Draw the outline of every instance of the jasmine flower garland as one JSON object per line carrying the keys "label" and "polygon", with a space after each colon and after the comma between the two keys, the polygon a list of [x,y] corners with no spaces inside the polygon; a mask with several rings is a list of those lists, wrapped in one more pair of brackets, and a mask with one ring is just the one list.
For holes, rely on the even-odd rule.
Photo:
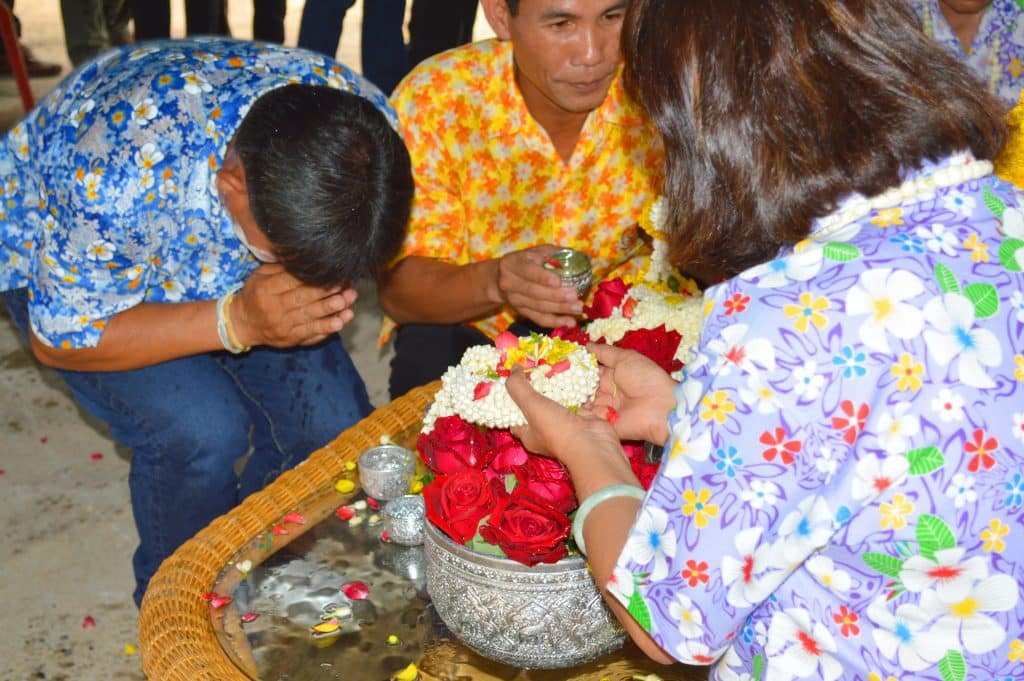
{"label": "jasmine flower garland", "polygon": [[594,396],[599,380],[599,369],[595,357],[583,347],[574,342],[536,334],[521,339],[506,331],[497,338],[495,346],[473,346],[465,352],[459,365],[450,367],[442,377],[442,386],[424,418],[422,432],[430,432],[438,418],[457,415],[467,422],[493,429],[502,429],[526,424],[525,417],[508,394],[504,383],[514,366],[522,367],[535,390],[567,408],[576,409]]}

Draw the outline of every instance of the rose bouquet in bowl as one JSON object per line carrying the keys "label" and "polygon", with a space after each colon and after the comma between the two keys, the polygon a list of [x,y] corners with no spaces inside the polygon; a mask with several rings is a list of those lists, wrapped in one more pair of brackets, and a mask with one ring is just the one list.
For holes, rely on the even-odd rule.
{"label": "rose bouquet in bowl", "polygon": [[[427,520],[453,540],[481,554],[507,557],[530,566],[540,563],[555,563],[576,550],[570,537],[571,518],[578,504],[567,470],[558,461],[529,452],[508,428],[525,422],[505,390],[503,382],[515,365],[522,366],[535,388],[570,409],[576,409],[594,395],[598,377],[596,361],[586,349],[574,342],[540,335],[522,338],[502,333],[494,347],[470,348],[460,365],[449,370],[442,379],[442,387],[424,421],[424,428],[417,440],[418,455],[430,473],[423,489]],[[642,442],[625,442],[623,447],[640,482],[648,486],[658,464],[647,461]]]}

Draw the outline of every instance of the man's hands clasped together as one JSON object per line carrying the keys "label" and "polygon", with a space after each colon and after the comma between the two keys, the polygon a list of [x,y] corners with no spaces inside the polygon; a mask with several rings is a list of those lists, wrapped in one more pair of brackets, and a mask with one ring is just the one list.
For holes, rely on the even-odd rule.
{"label": "man's hands clasped together", "polygon": [[358,297],[355,289],[342,287],[324,288],[306,285],[284,270],[281,264],[263,264],[246,281],[243,288],[236,294],[231,310],[232,321],[240,342],[248,346],[264,345],[281,348],[314,344],[341,330],[355,315],[351,307]]}

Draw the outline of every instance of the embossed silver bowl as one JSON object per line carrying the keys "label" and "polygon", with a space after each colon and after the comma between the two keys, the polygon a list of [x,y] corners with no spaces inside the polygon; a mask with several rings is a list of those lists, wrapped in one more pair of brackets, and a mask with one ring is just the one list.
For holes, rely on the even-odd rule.
{"label": "embossed silver bowl", "polygon": [[424,542],[427,591],[439,616],[455,636],[478,653],[491,659],[522,668],[554,669],[579,665],[617,649],[624,643],[625,634],[606,606],[582,558],[568,557],[556,563],[529,567],[512,560],[478,554],[453,541],[427,521]]}

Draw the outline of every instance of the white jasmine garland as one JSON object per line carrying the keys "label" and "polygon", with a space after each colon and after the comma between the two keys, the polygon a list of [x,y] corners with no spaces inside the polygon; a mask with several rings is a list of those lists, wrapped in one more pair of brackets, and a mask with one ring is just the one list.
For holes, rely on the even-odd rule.
{"label": "white jasmine garland", "polygon": [[[502,349],[492,346],[473,346],[465,352],[459,365],[449,368],[442,377],[442,384],[423,420],[422,432],[430,432],[438,418],[456,415],[470,423],[490,428],[507,428],[526,424],[526,419],[508,394],[505,384],[506,377],[499,374],[499,368],[507,369],[515,365],[523,366],[534,389],[566,408],[575,409],[594,397],[599,379],[599,369],[594,355],[575,343],[536,334],[528,338],[520,338],[518,347]],[[554,366],[563,361],[569,362],[567,366]]]}

